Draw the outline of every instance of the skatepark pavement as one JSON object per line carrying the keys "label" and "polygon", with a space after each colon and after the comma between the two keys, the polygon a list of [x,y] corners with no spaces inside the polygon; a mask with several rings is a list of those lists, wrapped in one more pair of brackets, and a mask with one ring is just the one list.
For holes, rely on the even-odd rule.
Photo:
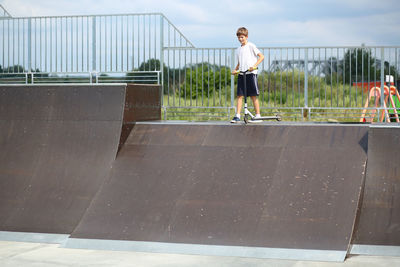
{"label": "skatepark pavement", "polygon": [[0,266],[4,267],[25,266],[23,267],[39,266],[43,267],[74,266],[110,266],[123,267],[127,266],[144,267],[188,267],[198,267],[202,266],[213,267],[247,267],[251,266],[258,267],[270,266],[283,267],[301,267],[305,266],[316,267],[375,267],[400,266],[400,257],[357,256],[350,256],[343,262],[327,262],[263,259],[232,257],[210,256],[188,255],[153,253],[148,253],[125,251],[108,251],[81,249],[75,249],[63,248],[56,244],[30,243],[18,242],[0,241]]}

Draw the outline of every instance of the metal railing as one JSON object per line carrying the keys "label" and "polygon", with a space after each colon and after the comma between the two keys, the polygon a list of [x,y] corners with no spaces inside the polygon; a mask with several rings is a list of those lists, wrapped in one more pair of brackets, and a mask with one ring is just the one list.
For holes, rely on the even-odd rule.
{"label": "metal railing", "polygon": [[[381,96],[385,94],[383,85],[390,76],[393,86],[400,87],[400,47],[372,47],[361,46],[357,47],[260,47],[265,59],[259,67],[258,81],[260,92],[259,100],[263,112],[272,113],[282,113],[285,118],[291,120],[325,120],[358,121],[367,103],[365,119],[372,119],[374,112],[379,113],[395,112],[390,106],[388,100],[383,97],[379,98],[379,104],[377,108],[373,101],[378,97],[376,91],[370,96],[371,88],[376,87],[380,88]],[[225,48],[165,48],[164,57],[167,71],[164,75],[164,94],[163,105],[165,118],[198,118],[211,119],[216,116],[227,118],[233,114],[235,107],[234,99],[236,88],[236,79],[230,75],[230,71],[237,63],[235,57],[235,49]],[[390,96],[396,101],[396,95]],[[385,109],[384,102],[389,105]],[[396,108],[400,108],[399,102]]]}
{"label": "metal railing", "polygon": [[[235,48],[197,48],[161,13],[79,16],[65,16],[13,18],[4,9],[4,15],[0,20],[0,83],[100,83],[125,82],[162,84],[163,90],[162,102],[164,118],[181,119],[226,119],[233,114],[235,107],[236,78],[229,73],[236,65]],[[399,89],[400,53],[400,46],[384,47],[360,47],[259,47],[265,58],[259,68],[258,81],[261,93],[259,97],[262,111],[266,113],[280,112],[287,120],[327,120],[331,119],[355,121],[360,119],[362,112],[366,120],[370,120],[377,113],[380,119],[382,114],[396,113],[397,109],[393,109],[382,84],[387,81]],[[375,87],[379,88],[371,96],[370,91]]]}
{"label": "metal railing", "polygon": [[87,80],[93,82],[104,80],[108,82],[144,82],[159,83],[161,79],[161,68],[163,59],[161,51],[164,46],[172,46],[193,47],[189,40],[163,15],[159,13],[139,14],[102,15],[88,16],[66,16],[15,18],[6,17],[0,20],[0,52],[0,67],[1,82],[23,82],[27,83],[36,82],[62,82],[73,80]]}
{"label": "metal railing", "polygon": [[6,18],[10,18],[12,17],[2,5],[0,3],[0,19],[3,18],[8,17]]}

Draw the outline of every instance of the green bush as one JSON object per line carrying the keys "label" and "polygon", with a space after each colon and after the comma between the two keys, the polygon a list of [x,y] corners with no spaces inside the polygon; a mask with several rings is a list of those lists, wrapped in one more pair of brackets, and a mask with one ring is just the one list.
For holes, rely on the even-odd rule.
{"label": "green bush", "polygon": [[180,85],[179,96],[185,98],[185,99],[189,98],[194,99],[207,97],[207,98],[211,97],[219,91],[220,91],[227,86],[230,86],[231,82],[231,78],[230,77],[231,73],[229,67],[221,67],[214,65],[201,63],[189,67],[185,69],[184,74],[185,79]]}

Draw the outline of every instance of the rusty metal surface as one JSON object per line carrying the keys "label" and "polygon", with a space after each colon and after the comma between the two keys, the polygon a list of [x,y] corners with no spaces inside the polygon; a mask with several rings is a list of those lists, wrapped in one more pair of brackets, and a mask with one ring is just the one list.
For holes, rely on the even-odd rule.
{"label": "rusty metal surface", "polygon": [[124,114],[124,123],[131,122],[139,121],[160,120],[161,118],[161,94],[160,96],[161,90],[160,85],[133,84],[128,84],[126,90],[126,96]]}
{"label": "rusty metal surface", "polygon": [[355,233],[354,244],[373,245],[400,246],[400,160],[399,156],[400,148],[400,130],[397,128],[371,128],[369,133],[367,173],[363,198],[359,220]]}
{"label": "rusty metal surface", "polygon": [[199,244],[330,250],[348,251],[365,168],[368,127],[354,126],[273,126],[235,127],[228,125],[188,125],[136,124],[113,165],[112,172],[79,225],[72,234],[71,238],[87,238]]}
{"label": "rusty metal surface", "polygon": [[49,85],[47,86],[0,86],[0,230],[54,233],[70,233],[75,228],[104,179],[108,176],[111,165],[115,157],[120,136],[125,92],[125,85],[109,85],[95,86],[83,85],[77,86]]}
{"label": "rusty metal surface", "polygon": [[118,151],[121,149],[133,128],[133,124],[139,121],[148,121],[161,120],[161,90],[160,85],[132,84],[128,84],[126,88],[126,93],[124,109],[124,114],[123,125],[121,131],[121,136]]}
{"label": "rusty metal surface", "polygon": [[61,121],[65,120],[80,121],[108,121],[121,120],[122,105],[125,94],[125,85],[91,85],[32,85],[30,86],[0,86],[0,120],[56,120]]}

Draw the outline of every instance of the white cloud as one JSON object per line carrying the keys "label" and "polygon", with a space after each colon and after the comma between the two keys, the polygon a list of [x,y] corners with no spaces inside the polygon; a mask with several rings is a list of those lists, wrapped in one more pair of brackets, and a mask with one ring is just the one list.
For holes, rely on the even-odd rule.
{"label": "white cloud", "polygon": [[336,4],[343,7],[343,8],[362,9],[366,9],[375,10],[379,9],[380,10],[390,10],[393,8],[398,6],[398,0],[382,0],[378,1],[374,0],[335,0]]}

